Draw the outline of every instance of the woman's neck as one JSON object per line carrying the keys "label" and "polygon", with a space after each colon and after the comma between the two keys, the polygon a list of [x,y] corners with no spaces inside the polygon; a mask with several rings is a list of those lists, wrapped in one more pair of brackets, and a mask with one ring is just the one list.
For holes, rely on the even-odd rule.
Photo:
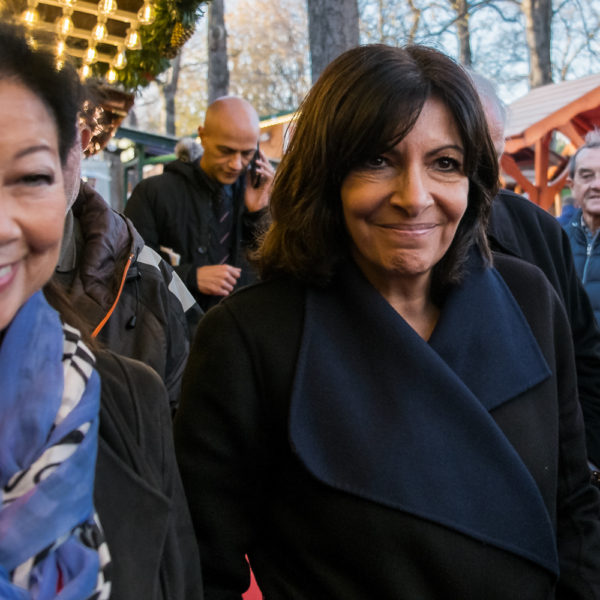
{"label": "woman's neck", "polygon": [[439,308],[435,305],[429,296],[412,297],[400,296],[388,296],[384,295],[385,298],[396,311],[416,332],[417,334],[425,340],[429,339],[434,330],[438,320],[440,312]]}
{"label": "woman's neck", "polygon": [[425,340],[429,339],[437,323],[440,311],[433,301],[431,294],[431,274],[408,278],[394,279],[387,277],[377,279],[366,274],[367,278],[401,317]]}

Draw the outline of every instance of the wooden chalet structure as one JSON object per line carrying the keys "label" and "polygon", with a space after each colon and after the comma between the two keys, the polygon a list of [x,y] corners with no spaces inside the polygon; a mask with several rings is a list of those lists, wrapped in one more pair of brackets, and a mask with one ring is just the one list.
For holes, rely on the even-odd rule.
{"label": "wooden chalet structure", "polygon": [[[575,80],[546,85],[535,89],[509,105],[505,152],[501,160],[502,171],[516,183],[517,190],[527,195],[529,199],[548,211],[552,208],[566,182],[569,158],[577,148],[583,144],[586,133],[595,127],[600,127],[600,73]],[[558,144],[557,133],[565,137]]]}

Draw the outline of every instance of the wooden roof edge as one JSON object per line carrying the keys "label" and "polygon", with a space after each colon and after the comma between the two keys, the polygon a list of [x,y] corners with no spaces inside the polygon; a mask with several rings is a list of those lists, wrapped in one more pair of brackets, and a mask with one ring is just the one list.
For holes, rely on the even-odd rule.
{"label": "wooden roof edge", "polygon": [[[583,77],[546,84],[532,89],[528,92],[510,103],[508,107],[512,109],[520,110],[523,106],[527,106],[537,103],[546,96],[551,95],[553,96],[565,94],[565,88],[573,89],[580,87],[587,88],[585,93],[594,89],[600,85],[600,73],[593,73]],[[591,89],[589,86],[591,81],[598,81]],[[549,90],[553,93],[548,94]]]}
{"label": "wooden roof edge", "polygon": [[506,142],[506,151],[511,153],[523,148],[531,145],[550,131],[557,129],[565,125],[578,114],[596,107],[600,105],[600,85],[560,109],[552,113],[529,127],[519,134],[511,135]]}

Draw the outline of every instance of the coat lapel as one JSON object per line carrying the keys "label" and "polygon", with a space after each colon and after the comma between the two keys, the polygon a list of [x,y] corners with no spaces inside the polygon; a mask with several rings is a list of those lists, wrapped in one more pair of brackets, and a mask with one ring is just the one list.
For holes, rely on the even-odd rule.
{"label": "coat lapel", "polygon": [[522,313],[498,274],[493,270],[474,269],[447,301],[430,345],[423,341],[351,264],[329,289],[308,291],[304,328],[291,398],[290,415],[290,437],[293,448],[308,470],[319,480],[334,488],[435,522],[524,557],[558,574],[557,552],[550,518],[533,477],[488,412],[548,378],[550,371]]}
{"label": "coat lapel", "polygon": [[479,269],[474,266],[465,282],[450,295],[429,343],[486,408],[491,410],[547,379],[551,373],[526,319],[499,273],[494,269]]}

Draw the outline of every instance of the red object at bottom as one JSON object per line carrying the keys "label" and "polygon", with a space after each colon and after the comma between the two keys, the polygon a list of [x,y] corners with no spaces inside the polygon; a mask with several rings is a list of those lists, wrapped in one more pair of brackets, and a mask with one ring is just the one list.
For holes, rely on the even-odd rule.
{"label": "red object at bottom", "polygon": [[61,569],[60,566],[57,566],[58,575],[57,578],[57,587],[56,592],[57,594],[61,592],[64,586],[63,578],[63,574]]}
{"label": "red object at bottom", "polygon": [[251,582],[250,586],[247,591],[243,595],[243,600],[262,600],[263,598],[262,594],[256,582],[252,570],[251,573]]}

